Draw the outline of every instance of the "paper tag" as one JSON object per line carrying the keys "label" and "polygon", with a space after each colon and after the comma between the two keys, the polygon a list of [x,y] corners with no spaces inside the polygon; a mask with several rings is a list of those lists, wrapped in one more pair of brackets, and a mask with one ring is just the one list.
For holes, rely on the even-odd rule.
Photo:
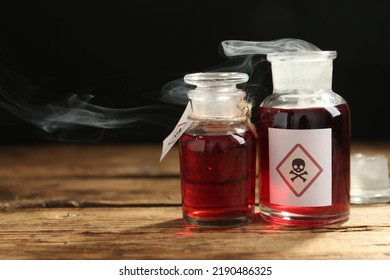
{"label": "paper tag", "polygon": [[176,142],[192,123],[193,121],[187,118],[192,112],[192,110],[191,103],[189,102],[183,114],[175,127],[171,133],[165,138],[163,142],[162,153],[160,158],[160,162],[162,160]]}

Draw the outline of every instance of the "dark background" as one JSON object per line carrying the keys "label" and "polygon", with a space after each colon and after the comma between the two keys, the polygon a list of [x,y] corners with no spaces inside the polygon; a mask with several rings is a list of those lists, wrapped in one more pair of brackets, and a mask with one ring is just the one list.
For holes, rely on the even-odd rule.
{"label": "dark background", "polygon": [[[0,6],[0,91],[0,115],[1,143],[57,141],[95,142],[116,141],[162,141],[174,126],[184,109],[183,105],[165,103],[160,100],[161,90],[166,83],[181,78],[188,73],[203,71],[227,62],[220,50],[220,43],[225,40],[267,41],[283,38],[298,38],[310,42],[324,50],[337,50],[338,56],[334,62],[333,90],[344,97],[350,106],[352,114],[352,136],[353,140],[368,139],[389,139],[390,135],[387,82],[390,78],[390,18],[385,1],[247,1],[138,1],[8,1],[2,0]],[[113,113],[122,109],[152,107],[130,113],[138,120],[127,123],[122,123],[112,128],[73,124],[46,131],[32,120],[45,118],[47,105],[69,98],[69,94],[95,97],[88,101],[105,114],[108,107]],[[256,103],[270,93],[270,76],[265,75],[252,82],[265,83],[256,98]]]}

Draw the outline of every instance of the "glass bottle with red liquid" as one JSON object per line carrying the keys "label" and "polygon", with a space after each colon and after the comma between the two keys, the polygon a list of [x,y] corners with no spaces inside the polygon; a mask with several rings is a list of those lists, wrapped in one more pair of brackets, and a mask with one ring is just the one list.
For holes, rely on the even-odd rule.
{"label": "glass bottle with red liquid", "polygon": [[250,106],[245,100],[245,91],[238,89],[235,85],[248,81],[248,76],[244,73],[216,72],[188,74],[184,78],[185,82],[197,87],[188,93],[192,108],[192,113],[189,117],[193,122],[179,140],[180,165],[183,217],[188,222],[200,226],[219,227],[243,225],[253,220],[255,208],[256,150],[256,138],[250,123]]}
{"label": "glass bottle with red liquid", "polygon": [[278,224],[292,226],[321,226],[331,224],[343,223],[349,219],[350,195],[350,110],[345,100],[339,95],[332,91],[332,74],[333,60],[336,56],[336,51],[307,51],[303,52],[285,52],[268,54],[267,59],[271,62],[274,92],[260,104],[257,117],[257,129],[259,137],[259,176],[260,214],[265,220]]}

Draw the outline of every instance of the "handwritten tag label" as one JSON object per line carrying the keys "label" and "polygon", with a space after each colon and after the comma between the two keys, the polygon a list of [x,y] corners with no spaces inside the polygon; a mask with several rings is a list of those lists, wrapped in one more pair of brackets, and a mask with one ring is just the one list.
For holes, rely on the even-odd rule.
{"label": "handwritten tag label", "polygon": [[186,108],[177,124],[171,133],[165,138],[163,142],[162,153],[160,158],[160,162],[162,160],[176,142],[192,123],[193,121],[187,118],[192,112],[192,108],[190,103],[189,101]]}

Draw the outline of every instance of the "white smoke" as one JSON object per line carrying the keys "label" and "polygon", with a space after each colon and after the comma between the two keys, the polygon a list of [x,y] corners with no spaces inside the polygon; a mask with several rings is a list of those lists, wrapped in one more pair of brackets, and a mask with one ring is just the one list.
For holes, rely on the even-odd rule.
{"label": "white smoke", "polygon": [[312,51],[320,51],[320,49],[314,45],[306,41],[300,39],[288,38],[276,40],[270,41],[258,41],[260,42],[252,41],[228,40],[221,42],[223,48],[224,54],[229,57],[236,56],[248,55],[263,54],[263,55],[272,53],[281,52],[289,52]]}
{"label": "white smoke", "polygon": [[[62,141],[76,141],[85,139],[89,142],[95,142],[100,140],[105,130],[109,130],[131,128],[150,125],[152,130],[157,126],[169,131],[176,120],[176,114],[169,105],[159,104],[120,109],[121,108],[111,108],[100,106],[93,104],[94,95],[90,94],[82,94],[70,93],[65,95],[57,100],[40,104],[34,99],[39,99],[38,96],[39,87],[31,81],[23,76],[8,69],[0,63],[0,108],[4,109],[21,120],[31,124],[42,131],[41,136]],[[96,129],[91,137],[83,135],[82,131],[88,128],[92,128]],[[83,134],[92,134],[90,130]],[[129,134],[133,133],[129,129]]]}
{"label": "white smoke", "polygon": [[[256,58],[256,56],[270,54],[268,53],[283,52],[320,51],[320,49],[314,45],[304,40],[291,38],[284,38],[279,40],[267,41],[254,41],[226,40],[221,42],[222,52],[229,60],[224,64],[212,67],[204,71],[209,72],[213,71],[218,72],[242,72],[248,74],[250,78],[247,87],[253,87],[260,86],[259,81],[256,77],[253,77],[256,66],[265,61],[265,58]],[[167,83],[162,90],[162,100],[165,102],[184,105],[188,103],[187,93],[192,87],[184,83],[183,78]],[[264,73],[255,73],[260,77],[264,76]],[[251,94],[251,90],[249,90],[249,95]],[[250,98],[254,98],[252,95]]]}
{"label": "white smoke", "polygon": [[[89,94],[70,94],[59,100],[39,105],[32,102],[38,89],[36,85],[24,77],[8,69],[0,63],[0,106],[17,117],[31,124],[49,134],[61,130],[68,130],[89,127],[103,129],[109,129],[128,128],[151,124],[171,129],[176,121],[176,115],[172,115],[172,109],[165,104],[185,105],[188,101],[187,94],[192,87],[184,83],[183,78],[166,83],[161,90],[161,100],[165,103],[132,108],[119,109],[99,106],[92,103],[93,95]],[[264,94],[269,93],[263,83],[267,69],[255,69],[266,61],[263,55],[274,52],[295,51],[311,51],[320,49],[308,42],[298,39],[287,39],[260,42],[250,41],[229,40],[221,42],[222,52],[228,58],[224,64],[210,67],[203,72],[241,72],[246,73],[251,77],[245,86],[250,99],[262,98]],[[68,141],[67,136],[59,140]]]}

